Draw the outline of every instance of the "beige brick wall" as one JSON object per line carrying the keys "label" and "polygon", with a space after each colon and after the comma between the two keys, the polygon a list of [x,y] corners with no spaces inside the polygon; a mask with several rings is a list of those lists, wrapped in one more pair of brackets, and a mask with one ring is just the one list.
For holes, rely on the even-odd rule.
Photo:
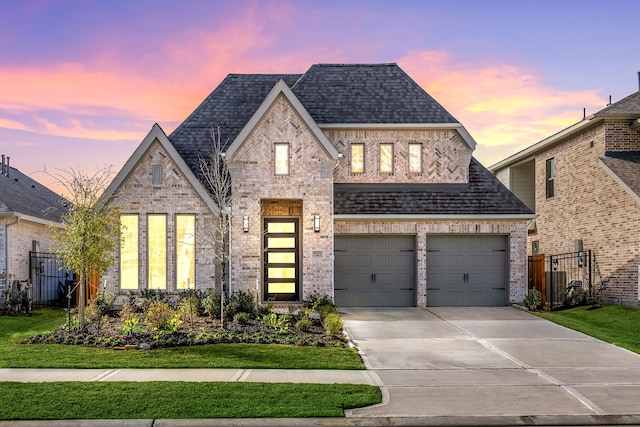
{"label": "beige brick wall", "polygon": [[[195,277],[197,290],[214,287],[216,279],[214,259],[211,240],[207,236],[207,230],[211,229],[211,212],[158,141],[155,141],[118,190],[120,195],[115,201],[124,213],[139,214],[139,289],[147,289],[147,247],[146,234],[148,214],[167,214],[167,291],[176,291],[175,262],[176,241],[175,236],[175,218],[177,214],[196,214],[196,266]],[[119,291],[119,265],[117,262],[102,278],[102,285],[106,283],[109,290]],[[152,168],[155,164],[162,167],[162,184],[158,186],[152,185]]]}
{"label": "beige brick wall", "polygon": [[[340,183],[462,183],[468,182],[468,167],[471,159],[472,151],[464,142],[454,130],[396,130],[328,129],[323,131],[343,157],[335,172],[335,182]],[[380,143],[390,143],[394,145],[394,174],[379,173],[379,147]],[[350,148],[352,143],[365,143],[365,173],[353,174],[350,168]],[[423,173],[408,173],[408,143],[422,143],[422,163]]]}
{"label": "beige brick wall", "polygon": [[[540,241],[540,253],[553,254],[574,252],[574,239],[581,239],[585,250],[594,250],[600,271],[605,278],[610,275],[617,276],[604,296],[612,299],[622,297],[626,303],[635,305],[638,300],[638,266],[640,262],[640,206],[599,164],[598,158],[603,156],[605,151],[618,150],[638,150],[639,138],[637,132],[629,131],[627,123],[614,122],[606,124],[600,124],[572,137],[536,156],[536,194],[537,232],[529,236],[529,251],[533,240]],[[547,200],[545,182],[545,161],[553,157],[556,161],[555,196]]]}
{"label": "beige brick wall", "polygon": [[[24,280],[29,278],[29,252],[33,247],[33,241],[38,242],[36,247],[39,252],[51,252],[51,232],[46,225],[32,222],[21,219],[19,222],[9,226],[7,234],[8,254],[8,264],[5,269],[9,276],[8,280]],[[15,217],[5,218],[5,220],[9,225],[15,221]],[[4,249],[4,245],[2,245],[3,252],[0,255],[4,261],[5,254]],[[4,234],[4,223],[0,223],[3,229],[0,233]],[[6,266],[0,266],[0,274],[5,267]]]}
{"label": "beige brick wall", "polygon": [[[232,170],[233,202],[233,217],[231,238],[232,246],[231,273],[233,290],[255,290],[257,283],[262,290],[262,219],[265,214],[275,215],[300,216],[302,246],[301,257],[302,281],[301,296],[316,292],[332,296],[333,288],[333,226],[331,220],[333,212],[333,177],[331,173],[334,163],[284,96],[279,96],[239,149],[230,165]],[[290,176],[275,176],[274,155],[274,145],[278,142],[290,143]],[[313,230],[313,215],[321,215],[321,231],[317,234]],[[249,232],[242,231],[242,218],[245,214],[249,216]],[[302,206],[301,210],[277,209],[278,204],[284,208],[292,203]],[[270,206],[270,211],[261,211],[266,206]]]}
{"label": "beige brick wall", "polygon": [[514,303],[521,303],[526,293],[527,287],[527,254],[526,250],[527,228],[527,221],[487,220],[380,220],[373,221],[354,220],[335,220],[335,234],[408,234],[416,236],[416,260],[417,306],[425,306],[429,303],[426,299],[427,281],[426,251],[428,247],[427,234],[472,234],[508,235],[509,247],[509,302]]}

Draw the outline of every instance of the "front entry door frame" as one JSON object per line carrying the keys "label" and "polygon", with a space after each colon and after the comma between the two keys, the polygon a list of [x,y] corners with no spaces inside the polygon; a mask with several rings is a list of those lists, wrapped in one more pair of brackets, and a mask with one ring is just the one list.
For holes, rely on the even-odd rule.
{"label": "front entry door frame", "polygon": [[300,271],[300,217],[264,217],[263,222],[263,295],[264,301],[300,301]]}

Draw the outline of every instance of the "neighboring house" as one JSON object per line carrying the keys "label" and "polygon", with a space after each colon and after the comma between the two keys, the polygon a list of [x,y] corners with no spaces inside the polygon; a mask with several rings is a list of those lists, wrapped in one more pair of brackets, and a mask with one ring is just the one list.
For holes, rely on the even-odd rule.
{"label": "neighboring house", "polygon": [[200,238],[215,208],[200,178],[199,156],[211,150],[211,129],[219,129],[232,179],[232,202],[230,292],[241,290],[256,293],[260,302],[298,303],[310,294],[328,295],[340,306],[413,306],[504,305],[521,302],[526,292],[527,227],[534,214],[471,156],[476,144],[463,126],[395,64],[357,65],[313,65],[305,74],[230,74],[168,138],[156,124],[109,187],[107,194],[118,193],[126,232],[119,262],[103,277],[113,290],[124,292],[150,287],[172,291],[193,287],[212,287],[217,276],[210,242]]}
{"label": "neighboring house", "polygon": [[22,281],[32,278],[30,267],[30,252],[49,252],[51,243],[51,234],[50,225],[60,226],[61,217],[66,211],[62,204],[62,197],[9,165],[9,157],[2,156],[2,161],[0,171],[0,285],[0,299],[4,297],[2,290],[15,281]]}
{"label": "neighboring house", "polygon": [[569,127],[488,168],[539,216],[529,229],[529,253],[550,255],[591,250],[595,256],[598,273],[594,264],[593,284],[599,286],[601,278],[607,282],[608,289],[603,292],[604,300],[637,306],[639,301],[640,233],[640,92],[636,92]]}

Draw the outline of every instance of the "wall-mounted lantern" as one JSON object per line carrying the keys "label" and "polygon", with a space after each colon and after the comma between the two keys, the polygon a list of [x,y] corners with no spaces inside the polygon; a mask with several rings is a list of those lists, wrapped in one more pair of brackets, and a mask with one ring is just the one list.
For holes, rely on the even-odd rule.
{"label": "wall-mounted lantern", "polygon": [[313,220],[313,226],[314,232],[320,232],[320,216],[318,215],[314,215]]}
{"label": "wall-mounted lantern", "polygon": [[249,217],[248,215],[244,215],[243,218],[243,230],[246,234],[249,230]]}

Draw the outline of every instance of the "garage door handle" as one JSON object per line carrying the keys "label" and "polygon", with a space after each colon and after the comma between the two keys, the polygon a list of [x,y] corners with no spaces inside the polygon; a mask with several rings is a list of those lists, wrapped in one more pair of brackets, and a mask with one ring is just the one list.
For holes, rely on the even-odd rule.
{"label": "garage door handle", "polygon": [[441,289],[439,288],[427,288],[427,290],[433,290],[438,291]]}
{"label": "garage door handle", "polygon": [[376,274],[371,274],[371,282],[374,283],[376,282]]}
{"label": "garage door handle", "polygon": [[499,288],[492,288],[492,290],[505,290],[505,288],[503,287]]}

